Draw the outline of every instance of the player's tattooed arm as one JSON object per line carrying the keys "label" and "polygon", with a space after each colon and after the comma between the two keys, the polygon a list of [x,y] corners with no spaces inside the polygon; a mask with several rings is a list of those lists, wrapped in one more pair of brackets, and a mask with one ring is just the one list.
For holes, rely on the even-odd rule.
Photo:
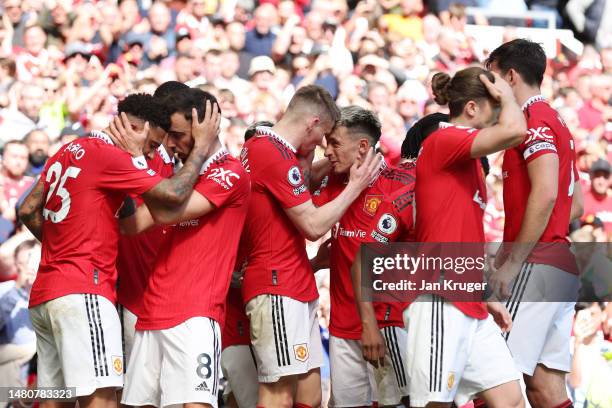
{"label": "player's tattooed arm", "polygon": [[18,211],[19,218],[23,223],[39,241],[42,241],[42,234],[43,216],[42,212],[44,203],[43,197],[44,191],[44,183],[41,177],[25,199]]}
{"label": "player's tattooed arm", "polygon": [[211,106],[211,102],[206,100],[205,115],[204,119],[200,124],[196,108],[192,109],[192,134],[195,140],[193,148],[187,160],[181,169],[171,178],[165,179],[148,191],[142,195],[147,205],[157,203],[169,206],[180,206],[188,199],[199,176],[203,164],[209,156],[211,148],[219,133],[219,128],[221,116],[218,105]]}

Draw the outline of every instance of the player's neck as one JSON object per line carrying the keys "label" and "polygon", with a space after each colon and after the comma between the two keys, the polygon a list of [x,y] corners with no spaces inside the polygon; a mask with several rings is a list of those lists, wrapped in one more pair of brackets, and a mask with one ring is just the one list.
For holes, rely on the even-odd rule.
{"label": "player's neck", "polygon": [[272,127],[272,130],[281,137],[291,144],[294,148],[298,149],[301,143],[301,137],[300,133],[296,131],[295,127],[290,123],[285,122],[282,119]]}
{"label": "player's neck", "polygon": [[211,148],[209,151],[211,156],[217,152],[222,148],[222,145],[218,137],[217,137],[211,146]]}
{"label": "player's neck", "polygon": [[539,95],[541,95],[541,91],[539,87],[534,87],[523,85],[516,88],[515,91],[515,95],[517,102],[519,106],[523,106],[530,98]]}

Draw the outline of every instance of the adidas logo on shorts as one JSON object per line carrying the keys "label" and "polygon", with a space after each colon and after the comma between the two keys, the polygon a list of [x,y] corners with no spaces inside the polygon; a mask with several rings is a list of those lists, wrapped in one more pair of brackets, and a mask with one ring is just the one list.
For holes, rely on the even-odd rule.
{"label": "adidas logo on shorts", "polygon": [[210,391],[205,382],[202,382],[202,383],[195,387],[195,391],[204,391],[208,392]]}

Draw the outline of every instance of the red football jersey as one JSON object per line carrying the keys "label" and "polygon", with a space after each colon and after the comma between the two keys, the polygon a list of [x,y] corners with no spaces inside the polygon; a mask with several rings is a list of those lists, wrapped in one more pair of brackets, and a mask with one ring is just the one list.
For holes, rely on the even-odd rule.
{"label": "red football jersey", "polygon": [[[559,160],[558,196],[548,223],[539,242],[567,244],[567,236],[569,232],[570,213],[575,181],[578,179],[575,166],[576,158],[573,139],[568,129],[555,110],[549,106],[542,96],[536,96],[529,99],[523,106],[528,126],[528,137],[520,145],[505,152],[502,166],[505,216],[504,242],[514,242],[520,231],[530,191],[530,185],[527,167],[528,163],[545,154],[556,154]],[[567,245],[567,251],[552,250],[550,254],[537,248],[530,257],[531,262],[548,264],[569,272],[578,273],[575,261]]]}
{"label": "red football jersey", "polygon": [[[118,281],[117,286],[117,301],[131,312],[138,316],[142,309],[142,299],[149,276],[153,268],[157,254],[165,238],[165,231],[163,226],[155,226],[142,233],[134,236],[120,235],[117,262]],[[165,178],[173,176],[174,162],[161,144],[153,160],[148,161],[149,167]],[[144,205],[139,197],[133,197],[139,205]]]}
{"label": "red football jersey", "polygon": [[269,128],[259,126],[257,135],[248,140],[245,144],[241,156],[243,164],[251,176],[252,192],[243,238],[248,259],[243,285],[243,299],[245,303],[257,295],[272,294],[287,296],[299,301],[308,302],[319,298],[314,276],[305,248],[305,239],[283,210],[305,203],[312,198],[306,185],[296,155],[296,149]]}
{"label": "red football jersey", "polygon": [[239,288],[230,287],[228,293],[226,301],[226,318],[222,333],[222,349],[236,345],[250,345],[250,323],[248,317],[245,312],[245,308],[242,299],[241,289]]}
{"label": "red football jersey", "polygon": [[41,175],[44,185],[45,204],[43,210],[44,221],[42,229],[43,240],[41,261],[30,299],[30,307],[68,294],[83,293],[100,294],[115,303],[116,263],[119,232],[116,215],[127,194],[143,194],[163,179],[152,170],[147,168],[145,158],[133,158],[127,153],[115,147],[109,137],[101,132],[92,132],[91,137],[78,139],[63,147],[48,161]]}
{"label": "red football jersey", "polygon": [[[331,312],[329,330],[331,334],[337,337],[351,339],[361,339],[361,322],[354,296],[351,273],[351,267],[361,243],[370,241],[367,238],[372,219],[379,213],[379,205],[390,195],[399,189],[407,186],[414,187],[414,171],[391,167],[383,170],[374,183],[362,192],[360,196],[352,203],[340,220],[332,229],[332,236],[330,260],[330,290]],[[346,185],[346,176],[332,175],[323,183],[322,189],[315,193],[314,202],[318,205],[322,205],[332,200],[340,194]],[[403,310],[402,304],[398,303],[374,304],[379,324],[383,326],[403,326],[402,314]]]}
{"label": "red football jersey", "polygon": [[[486,206],[486,188],[483,169],[479,160],[471,158],[471,146],[479,130],[441,123],[439,129],[431,134],[423,143],[417,162],[416,170],[418,182],[415,189],[416,213],[416,241],[421,242],[451,243],[464,242],[484,243],[483,217]],[[467,315],[479,319],[485,319],[488,314],[483,302],[454,302],[455,306]]]}
{"label": "red football jersey", "polygon": [[181,222],[167,229],[166,239],[160,250],[146,288],[143,300],[143,309],[136,323],[137,330],[158,330],[171,328],[195,316],[209,317],[222,324],[225,312],[225,301],[237,255],[239,241],[246,214],[250,192],[249,176],[239,162],[231,156],[223,147],[206,161],[194,189],[214,205],[216,209],[196,219]]}

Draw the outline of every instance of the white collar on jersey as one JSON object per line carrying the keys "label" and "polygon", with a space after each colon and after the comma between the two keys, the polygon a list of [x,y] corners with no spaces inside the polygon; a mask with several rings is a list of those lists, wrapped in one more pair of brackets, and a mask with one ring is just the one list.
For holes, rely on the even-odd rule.
{"label": "white collar on jersey", "polygon": [[529,108],[529,106],[537,102],[541,101],[545,101],[547,99],[542,95],[535,95],[531,97],[522,105],[521,109],[524,111]]}
{"label": "white collar on jersey", "polygon": [[167,164],[174,163],[174,159],[168,153],[165,148],[161,143],[157,149],[158,154],[159,153],[163,160],[165,164]]}
{"label": "white collar on jersey", "polygon": [[112,140],[105,132],[101,131],[92,130],[89,134],[89,137],[96,138],[101,140],[107,143],[107,144],[114,145],[113,141]]}
{"label": "white collar on jersey", "polygon": [[219,159],[225,155],[229,154],[226,148],[222,145],[213,155],[209,157],[203,165],[200,171],[200,174],[204,174],[208,169],[213,162]]}
{"label": "white collar on jersey", "polygon": [[257,125],[256,130],[259,135],[264,135],[272,137],[277,140],[291,150],[294,154],[297,153],[297,149],[290,143],[285,139],[277,133],[273,131],[271,127],[262,126],[258,126]]}

